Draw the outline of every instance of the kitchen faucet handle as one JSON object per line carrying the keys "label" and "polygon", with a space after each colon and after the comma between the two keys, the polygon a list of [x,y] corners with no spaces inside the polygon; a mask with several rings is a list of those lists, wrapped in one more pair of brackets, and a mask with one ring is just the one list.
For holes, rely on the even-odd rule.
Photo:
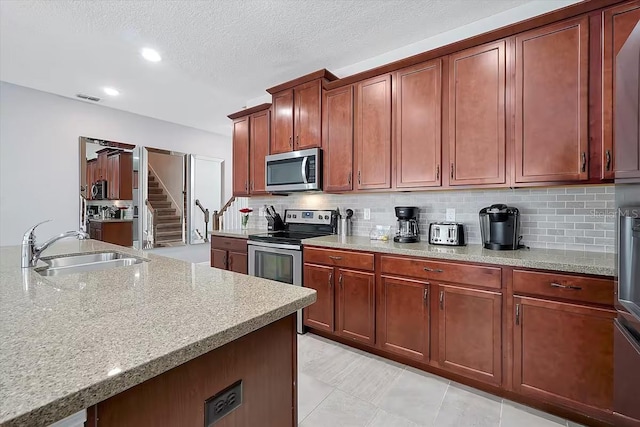
{"label": "kitchen faucet handle", "polygon": [[50,219],[43,221],[38,223],[25,232],[24,236],[23,237],[23,241],[35,240],[35,234],[34,232],[37,227],[42,224],[53,221]]}

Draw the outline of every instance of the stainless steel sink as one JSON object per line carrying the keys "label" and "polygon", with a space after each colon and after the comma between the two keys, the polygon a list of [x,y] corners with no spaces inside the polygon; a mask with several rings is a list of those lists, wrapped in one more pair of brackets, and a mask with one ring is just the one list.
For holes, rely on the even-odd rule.
{"label": "stainless steel sink", "polygon": [[149,260],[118,252],[101,252],[103,253],[80,254],[65,255],[54,257],[44,257],[39,259],[48,266],[36,268],[35,271],[44,276],[53,276],[103,270],[134,265],[148,261]]}

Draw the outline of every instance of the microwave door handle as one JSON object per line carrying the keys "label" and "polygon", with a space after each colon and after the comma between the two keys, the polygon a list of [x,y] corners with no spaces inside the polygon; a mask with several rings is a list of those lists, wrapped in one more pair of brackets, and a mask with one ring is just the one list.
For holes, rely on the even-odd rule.
{"label": "microwave door handle", "polygon": [[304,184],[308,184],[307,169],[308,156],[304,156],[303,159],[301,166],[301,171]]}

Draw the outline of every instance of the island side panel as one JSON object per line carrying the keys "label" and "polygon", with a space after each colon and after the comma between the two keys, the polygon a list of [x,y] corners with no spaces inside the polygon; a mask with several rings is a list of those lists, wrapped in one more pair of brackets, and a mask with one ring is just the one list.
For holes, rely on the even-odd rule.
{"label": "island side panel", "polygon": [[205,418],[205,401],[239,380],[243,382],[242,405],[215,423],[215,427],[297,426],[296,406],[297,356],[296,318],[293,314],[249,334],[97,404],[95,408],[97,421],[93,424],[99,427],[156,426],[174,427],[203,426]]}

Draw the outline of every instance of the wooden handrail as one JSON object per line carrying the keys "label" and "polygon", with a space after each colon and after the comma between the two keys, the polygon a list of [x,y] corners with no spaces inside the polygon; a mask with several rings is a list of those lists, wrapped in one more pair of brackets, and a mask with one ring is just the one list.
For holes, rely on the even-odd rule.
{"label": "wooden handrail", "polygon": [[213,219],[212,230],[217,231],[215,230],[219,230],[221,225],[220,220],[225,212],[232,204],[236,199],[237,198],[233,195],[221,209],[220,211],[214,211],[213,214]]}

